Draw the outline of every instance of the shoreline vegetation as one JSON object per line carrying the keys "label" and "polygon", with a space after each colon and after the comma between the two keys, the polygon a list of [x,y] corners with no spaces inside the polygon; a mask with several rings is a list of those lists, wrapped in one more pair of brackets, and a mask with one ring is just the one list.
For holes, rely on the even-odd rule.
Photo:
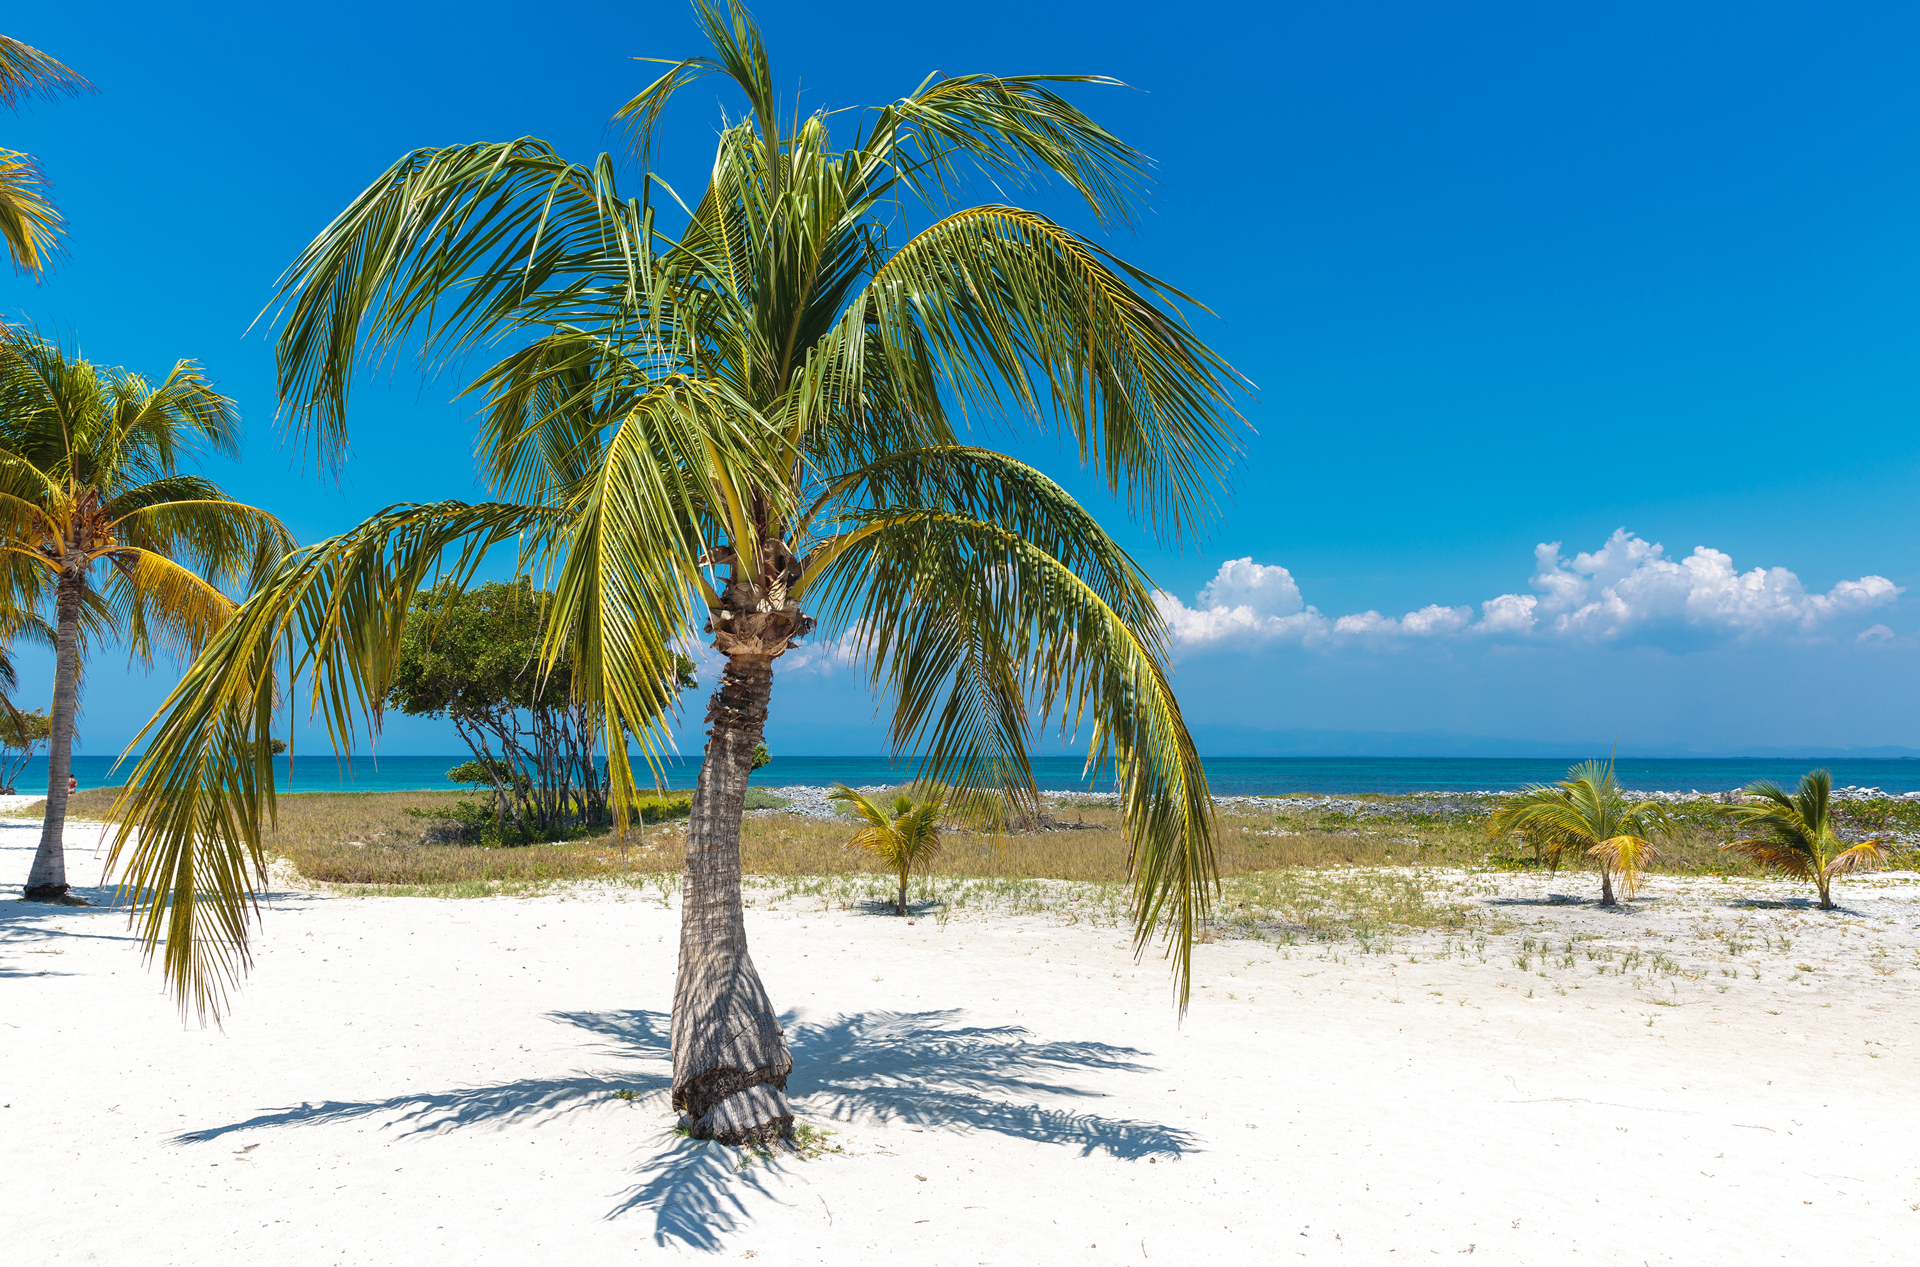
{"label": "shoreline vegetation", "polygon": [[[1521,843],[1490,840],[1486,825],[1502,794],[1218,797],[1220,892],[1203,939],[1248,937],[1285,943],[1391,939],[1401,933],[1491,931],[1488,910],[1473,897],[1501,877],[1531,875],[1548,882],[1553,901],[1584,905],[1597,894],[1597,879],[1580,859],[1551,868]],[[650,800],[662,820],[634,824],[624,842],[611,832],[573,840],[514,846],[449,843],[444,837],[454,808],[469,792],[297,793],[281,797],[279,826],[264,837],[276,884],[353,896],[467,898],[540,895],[578,881],[624,889],[668,903],[679,893],[685,853],[686,792],[667,792]],[[963,912],[1054,913],[1118,925],[1127,922],[1127,843],[1110,796],[1081,793],[1048,795],[1041,821],[1029,830],[985,831],[947,825],[944,846],[910,885],[909,914],[943,921]],[[849,844],[856,825],[828,807],[826,788],[787,788],[784,797],[767,796],[743,820],[740,863],[750,891],[764,901],[819,900],[826,908],[893,910],[896,879],[882,862]],[[1649,876],[1780,883],[1752,860],[1722,848],[1737,836],[1727,794],[1661,797],[1678,828],[1645,868]],[[1920,801],[1884,796],[1844,799],[1836,794],[1836,825],[1843,838],[1890,837],[1892,870],[1920,868]],[[117,788],[77,792],[70,811],[75,818],[106,822]],[[43,802],[9,811],[12,818],[37,817]]]}

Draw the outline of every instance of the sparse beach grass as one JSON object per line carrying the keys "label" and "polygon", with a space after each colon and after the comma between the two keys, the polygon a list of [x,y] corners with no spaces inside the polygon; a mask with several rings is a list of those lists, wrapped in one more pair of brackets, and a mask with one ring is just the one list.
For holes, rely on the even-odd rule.
{"label": "sparse beach grass", "polygon": [[[1389,818],[1281,803],[1222,806],[1217,844],[1222,885],[1204,940],[1250,939],[1279,945],[1342,944],[1359,953],[1388,953],[1410,936],[1443,944],[1447,955],[1499,953],[1543,967],[1572,957],[1587,971],[1660,972],[1672,954],[1569,932],[1549,955],[1546,937],[1524,935],[1538,919],[1526,906],[1587,908],[1597,880],[1577,865],[1549,874],[1520,848],[1491,843],[1474,813],[1424,812],[1415,804]],[[352,895],[467,898],[540,894],[563,882],[585,882],[667,905],[678,892],[685,824],[673,821],[578,841],[508,848],[443,843],[429,812],[472,797],[471,792],[303,793],[281,797],[278,826],[265,837],[280,880]],[[1105,804],[1054,804],[1049,830],[1004,834],[951,830],[928,872],[915,876],[909,892],[916,916],[940,921],[977,914],[1036,915],[1121,928],[1129,924],[1125,842],[1117,811]],[[890,911],[893,881],[868,854],[847,848],[848,822],[767,812],[744,820],[740,845],[749,905],[820,904],[821,909]],[[1678,807],[1688,834],[1663,845],[1653,875],[1730,881],[1764,878],[1742,858],[1718,850],[1731,833],[1711,802]],[[1741,960],[1750,915],[1702,919],[1694,937],[1719,968]],[[1920,806],[1868,801],[1847,807],[1856,830],[1911,830]],[[70,804],[74,819],[104,820],[117,789],[82,790]],[[1518,883],[1545,895],[1516,907],[1498,896]],[[1789,905],[1798,890],[1768,884]],[[38,803],[14,811],[14,817],[38,817]],[[1397,798],[1344,798],[1393,807]]]}

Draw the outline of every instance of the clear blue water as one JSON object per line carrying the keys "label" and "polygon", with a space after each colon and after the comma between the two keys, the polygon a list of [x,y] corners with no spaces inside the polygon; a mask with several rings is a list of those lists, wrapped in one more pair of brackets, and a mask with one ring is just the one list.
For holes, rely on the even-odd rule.
{"label": "clear blue water", "polygon": [[[1571,760],[1554,759],[1406,758],[1207,758],[1205,764],[1213,790],[1218,795],[1502,790],[1562,778]],[[1920,791],[1920,760],[1621,759],[1615,768],[1622,782],[1631,789],[1719,792],[1765,778],[1791,784],[1810,768],[1831,768],[1837,785],[1875,786],[1889,793]],[[451,789],[444,772],[466,758],[462,755],[359,757],[348,766],[318,755],[296,757],[289,785],[282,759],[281,789],[298,792]],[[751,778],[757,786],[852,784],[859,786],[903,781],[911,772],[911,765],[894,765],[882,756],[778,757]],[[1079,757],[1044,757],[1035,760],[1036,779],[1044,790],[1104,788],[1107,781],[1084,782]],[[107,784],[112,757],[75,755],[73,768],[83,787]],[[35,758],[15,785],[22,792],[41,792],[47,780],[45,758]],[[670,768],[669,786],[691,787],[697,775],[697,763],[683,760]],[[124,778],[126,766],[112,781]]]}

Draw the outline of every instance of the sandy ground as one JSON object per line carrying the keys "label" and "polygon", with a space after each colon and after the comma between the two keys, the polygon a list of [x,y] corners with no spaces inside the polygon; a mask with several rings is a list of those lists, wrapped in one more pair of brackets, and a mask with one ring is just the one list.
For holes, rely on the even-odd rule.
{"label": "sandy ground", "polygon": [[[796,902],[748,913],[758,965],[789,1018],[797,1110],[840,1151],[762,1163],[675,1136],[664,1091],[676,916],[654,892],[572,890],[568,896],[470,901],[275,894],[265,915],[256,968],[223,1031],[183,1027],[115,913],[0,902],[0,1245],[8,1262],[361,1264],[428,1263],[600,1264],[669,1257],[803,1263],[1457,1262],[1592,1263],[1913,1262],[1920,1225],[1920,885],[1913,876],[1846,888],[1844,912],[1814,913],[1784,886],[1661,882],[1637,912],[1614,916],[1579,901],[1586,878],[1471,880],[1489,923],[1478,936],[1404,936],[1391,952],[1230,940],[1199,947],[1196,1004],[1178,1024],[1160,962],[1134,963],[1121,932],[1039,916],[901,920]],[[0,826],[0,882],[22,880],[38,826]],[[99,879],[93,827],[71,828],[68,853],[76,884]]]}

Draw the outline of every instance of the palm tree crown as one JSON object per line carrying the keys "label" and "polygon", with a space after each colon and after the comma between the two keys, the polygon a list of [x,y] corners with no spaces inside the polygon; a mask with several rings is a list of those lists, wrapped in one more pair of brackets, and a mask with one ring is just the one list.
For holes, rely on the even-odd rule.
{"label": "palm tree crown", "polygon": [[1520,832],[1542,842],[1554,856],[1572,845],[1596,860],[1602,873],[1602,904],[1614,904],[1613,877],[1617,870],[1625,898],[1635,897],[1642,872],[1653,851],[1652,837],[1670,832],[1670,817],[1658,801],[1629,802],[1614,775],[1612,764],[1590,761],[1570,768],[1566,779],[1551,785],[1530,785],[1502,805],[1489,822],[1489,832],[1497,838]]}
{"label": "palm tree crown", "polygon": [[29,888],[66,891],[59,850],[80,661],[86,644],[109,636],[123,640],[137,661],[150,665],[156,647],[186,659],[199,651],[235,608],[225,590],[245,589],[272,571],[292,540],[277,518],[229,498],[208,479],[178,472],[179,463],[205,449],[232,455],[239,437],[234,409],[193,363],[182,361],[158,384],[126,371],[97,367],[28,330],[0,328],[0,547],[15,606],[23,611],[50,606],[57,657],[48,807],[41,850]]}
{"label": "palm tree crown", "polygon": [[[1028,749],[1036,715],[1091,734],[1090,758],[1115,770],[1134,850],[1137,935],[1166,930],[1184,992],[1190,943],[1212,873],[1211,799],[1164,668],[1165,631],[1140,568],[1060,486],[1024,462],[962,440],[972,411],[1058,425],[1113,490],[1165,539],[1182,540],[1204,522],[1235,449],[1232,370],[1193,335],[1176,307],[1185,297],[1044,216],[1007,205],[954,209],[949,193],[967,167],[1007,183],[1058,176],[1107,221],[1123,221],[1146,163],[1055,91],[1096,76],[932,77],[834,142],[827,114],[782,115],[758,31],[742,9],[695,6],[714,55],[678,61],[619,111],[644,162],[660,112],[678,88],[707,73],[731,79],[749,109],[721,132],[705,189],[689,204],[655,176],[623,192],[609,156],[578,166],[535,139],[420,150],[399,160],[318,237],[289,271],[280,345],[282,397],[296,427],[328,462],[343,452],[348,391],[363,348],[455,357],[504,340],[509,347],[470,386],[486,405],[479,452],[496,501],[399,506],[291,559],[195,666],[153,726],[126,808],[143,856],[163,870],[191,857],[255,858],[273,791],[258,777],[274,648],[291,636],[338,744],[351,741],[354,710],[382,697],[409,597],[451,549],[464,569],[494,545],[516,541],[523,567],[554,578],[549,657],[568,656],[574,689],[598,708],[604,732],[654,753],[673,702],[676,648],[705,636],[725,658],[692,818],[676,1028],[676,1101],[702,1122],[702,1105],[749,1091],[681,1068],[693,1032],[755,1035],[760,1048],[713,1057],[777,1090],[787,1057],[738,925],[740,799],[767,713],[773,660],[816,631],[845,638],[890,700],[893,744],[922,756],[922,778],[963,788],[1001,778],[1032,799]],[[213,1006],[225,960],[178,938],[166,950],[187,998]],[[611,762],[612,784],[622,804],[638,791],[628,762]],[[242,891],[208,890],[223,911],[239,909]],[[669,235],[654,194],[682,223]]]}
{"label": "palm tree crown", "polygon": [[1789,793],[1772,782],[1761,781],[1746,789],[1748,795],[1758,797],[1762,803],[1735,807],[1732,813],[1741,830],[1754,834],[1722,847],[1743,854],[1763,866],[1795,878],[1814,881],[1821,909],[1832,909],[1831,886],[1836,876],[1850,871],[1872,869],[1884,859],[1889,842],[1885,839],[1871,839],[1848,845],[1836,832],[1832,809],[1832,775],[1823,768],[1803,775],[1798,792]]}

